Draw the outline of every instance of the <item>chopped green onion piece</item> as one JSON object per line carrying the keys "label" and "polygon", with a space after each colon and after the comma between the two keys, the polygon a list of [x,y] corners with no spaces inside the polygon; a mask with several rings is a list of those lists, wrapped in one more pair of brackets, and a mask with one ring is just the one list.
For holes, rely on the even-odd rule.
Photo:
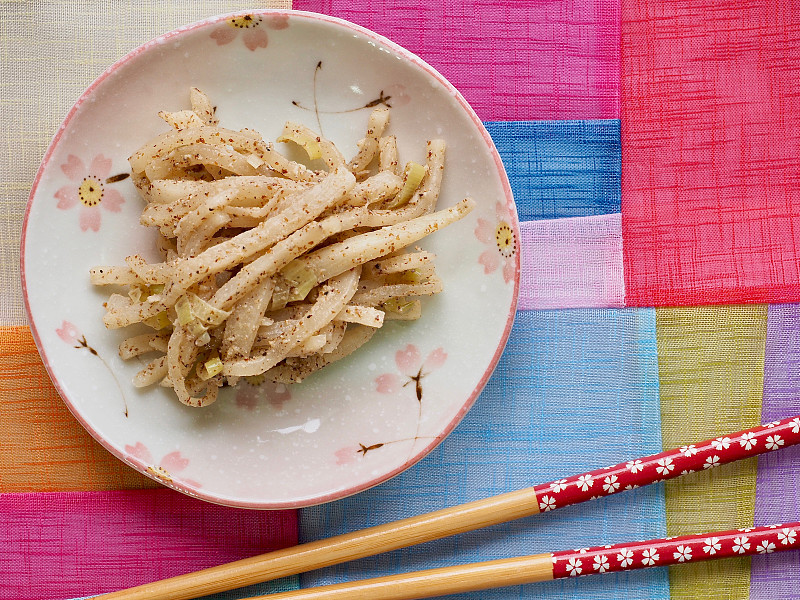
{"label": "chopped green onion piece", "polygon": [[401,278],[403,282],[413,284],[420,283],[424,281],[425,277],[421,271],[417,269],[409,269],[411,270],[404,271]]}
{"label": "chopped green onion piece", "polygon": [[286,282],[281,282],[279,278],[278,283],[275,285],[271,301],[270,310],[278,310],[284,308],[289,301],[290,293],[290,289]]}
{"label": "chopped green onion piece", "polygon": [[221,310],[214,307],[198,296],[192,293],[187,294],[193,315],[199,319],[202,323],[213,325],[219,325],[227,319],[231,312]]}
{"label": "chopped green onion piece", "polygon": [[200,322],[195,319],[190,322],[187,326],[187,329],[191,335],[192,335],[196,338],[202,337],[204,333],[208,333],[206,329]]}
{"label": "chopped green onion piece", "polygon": [[388,312],[393,312],[399,314],[405,314],[412,310],[415,304],[416,300],[405,300],[401,298],[392,298],[383,303],[384,309]]}
{"label": "chopped green onion piece", "polygon": [[309,269],[300,261],[294,260],[284,267],[281,272],[282,277],[290,284],[289,295],[287,301],[288,302],[304,299],[308,294],[317,284],[317,277],[315,273]]}
{"label": "chopped green onion piece", "polygon": [[293,142],[301,146],[305,150],[310,160],[318,159],[322,157],[320,141],[318,137],[315,137],[294,127],[287,123],[280,137],[275,141],[280,142]]}
{"label": "chopped green onion piece", "polygon": [[172,324],[165,310],[156,315],[145,320],[144,323],[149,326],[156,330],[164,329],[172,325]]}
{"label": "chopped green onion piece", "polygon": [[297,260],[295,259],[288,263],[281,271],[283,278],[294,284],[298,284],[312,276],[316,282],[316,275],[309,269],[305,265],[303,261]]}
{"label": "chopped green onion piece", "polygon": [[183,296],[176,302],[175,307],[177,314],[179,324],[184,326],[194,321],[194,314],[192,310],[192,306],[187,296]]}
{"label": "chopped green onion piece", "polygon": [[427,171],[426,167],[414,162],[410,162],[405,166],[404,177],[404,185],[398,194],[386,207],[390,209],[399,207],[404,205],[410,200],[422,181]]}
{"label": "chopped green onion piece", "polygon": [[316,278],[307,280],[296,286],[291,286],[288,302],[297,301],[305,299],[308,294],[316,285]]}
{"label": "chopped green onion piece", "polygon": [[202,380],[206,380],[211,378],[223,371],[223,364],[221,360],[218,356],[216,356],[204,362],[204,366],[199,375]]}

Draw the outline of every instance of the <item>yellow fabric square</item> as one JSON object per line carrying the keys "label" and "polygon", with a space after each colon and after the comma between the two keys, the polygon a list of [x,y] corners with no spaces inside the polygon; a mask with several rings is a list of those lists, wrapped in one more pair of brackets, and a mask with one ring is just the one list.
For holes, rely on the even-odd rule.
{"label": "yellow fabric square", "polygon": [[[663,448],[674,448],[760,424],[767,317],[767,307],[762,305],[747,306],[722,306],[656,309]],[[756,471],[756,458],[689,475],[666,483],[667,531],[670,536],[751,526],[754,518]],[[671,598],[676,599],[722,598],[741,600],[749,597],[750,559],[711,561],[670,568]]]}

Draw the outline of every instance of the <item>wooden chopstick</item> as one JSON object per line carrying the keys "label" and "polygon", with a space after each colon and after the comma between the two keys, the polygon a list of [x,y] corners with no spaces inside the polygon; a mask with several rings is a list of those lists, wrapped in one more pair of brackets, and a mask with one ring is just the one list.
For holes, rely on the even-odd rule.
{"label": "wooden chopstick", "polygon": [[410,600],[546,581],[554,579],[672,565],[782,551],[800,548],[800,522],[786,524],[692,535],[548,553],[427,570],[249,598],[244,600]]}
{"label": "wooden chopstick", "polygon": [[800,417],[796,416],[713,439],[574,476],[413,517],[272,552],[195,572],[99,596],[103,600],[186,600],[390,551],[563,507],[702,470],[794,445],[800,443]]}

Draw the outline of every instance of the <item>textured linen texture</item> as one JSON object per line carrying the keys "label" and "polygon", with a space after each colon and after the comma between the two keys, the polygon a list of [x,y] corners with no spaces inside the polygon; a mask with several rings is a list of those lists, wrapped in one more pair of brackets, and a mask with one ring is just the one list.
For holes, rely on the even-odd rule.
{"label": "textured linen texture", "polygon": [[518,309],[598,307],[623,307],[625,296],[622,254],[621,216],[617,214],[597,217],[581,217],[551,220],[529,221],[520,223],[521,271],[520,291]]}
{"label": "textured linen texture", "polygon": [[464,96],[482,120],[571,119],[596,119],[619,118],[620,57],[619,36],[619,0],[563,0],[556,2],[521,0],[476,0],[425,2],[397,0],[368,3],[358,0],[295,0],[293,8],[324,13],[357,23],[385,36],[418,55],[444,75]]}
{"label": "textured linen texture", "polygon": [[138,1],[86,0],[67,2],[49,0],[36,2],[0,1],[0,122],[3,134],[0,138],[0,287],[0,325],[18,325],[26,323],[20,290],[19,267],[19,241],[24,211],[34,177],[46,148],[69,109],[91,82],[113,63],[138,46],[161,34],[181,26],[216,14],[256,8],[291,8],[291,0],[274,0],[250,2],[213,0],[202,2],[144,0]]}
{"label": "textured linen texture", "polygon": [[[760,424],[767,316],[766,305],[657,309],[658,364],[661,404],[661,426],[664,448],[675,448]],[[671,536],[753,526],[756,474],[756,458],[694,473],[665,483],[667,531]],[[741,600],[748,597],[750,574],[750,560],[731,559],[696,563],[669,569],[672,599],[722,599]]]}
{"label": "textured linen texture", "polygon": [[[800,414],[800,304],[770,306],[768,312],[764,373],[764,388],[762,406],[762,424]],[[755,525],[763,525],[800,520],[800,448],[794,447],[759,457],[755,505]],[[797,598],[800,593],[800,551],[791,551],[752,559],[750,598],[754,600],[780,600]]]}
{"label": "textured linen texture", "polygon": [[[381,486],[344,500],[300,511],[301,541],[309,541],[533,485],[661,450],[654,310],[577,310],[519,312],[508,346],[493,377],[467,417],[441,445],[417,465]],[[663,486],[655,485],[576,506],[302,575],[302,587],[384,574],[619,541],[665,536]],[[491,599],[530,598],[668,598],[667,572],[657,569],[464,594],[452,598]]]}
{"label": "textured linen texture", "polygon": [[797,301],[800,297],[800,230],[797,226],[800,205],[800,6],[791,0],[756,0],[745,2],[714,0],[622,0],[622,203],[627,303],[638,306]]}
{"label": "textured linen texture", "polygon": [[619,120],[545,121],[486,122],[485,126],[491,135],[505,166],[517,205],[520,220],[553,219],[565,217],[592,216],[619,213],[621,208],[620,191],[620,179],[621,165]]}
{"label": "textured linen texture", "polygon": [[[107,592],[181,574],[296,544],[296,517],[294,511],[251,511],[230,509],[193,499],[162,487],[156,490],[109,492],[73,492],[0,495],[0,518],[4,524],[0,531],[0,596],[5,600],[54,600]],[[294,577],[248,591],[264,593],[297,587]]]}

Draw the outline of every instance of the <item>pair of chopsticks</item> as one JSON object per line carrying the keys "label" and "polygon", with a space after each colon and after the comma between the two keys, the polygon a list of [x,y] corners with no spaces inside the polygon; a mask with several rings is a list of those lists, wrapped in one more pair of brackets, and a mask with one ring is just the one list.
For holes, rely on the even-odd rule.
{"label": "pair of chopsticks", "polygon": [[[529,516],[711,468],[761,454],[800,444],[800,420],[797,416],[578,475],[398,521],[289,548],[101,596],[100,600],[187,600],[377,554]],[[262,596],[258,600],[395,600],[421,598],[577,576],[693,562],[800,548],[800,522],[795,523],[563,551],[423,571]]]}

